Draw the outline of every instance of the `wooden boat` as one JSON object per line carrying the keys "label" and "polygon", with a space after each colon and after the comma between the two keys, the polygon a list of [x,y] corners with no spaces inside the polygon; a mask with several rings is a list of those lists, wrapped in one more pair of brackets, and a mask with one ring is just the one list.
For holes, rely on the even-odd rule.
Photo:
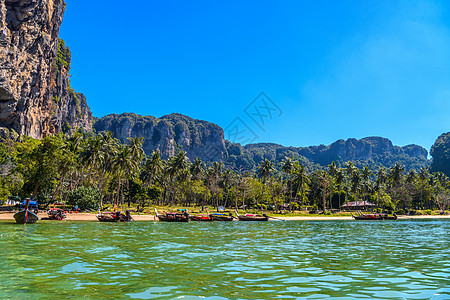
{"label": "wooden boat", "polygon": [[20,211],[13,215],[17,223],[23,224],[26,223],[30,224],[32,223],[36,223],[37,220],[39,220],[39,217],[34,213],[29,210],[28,209],[30,199],[28,199],[26,200],[25,209]]}
{"label": "wooden boat", "polygon": [[100,213],[96,216],[99,221],[102,222],[131,222],[134,220],[133,219],[130,214],[127,210],[125,214],[121,214],[120,212],[104,212]]}
{"label": "wooden boat", "polygon": [[219,213],[211,213],[213,214],[209,214],[210,218],[214,221],[232,221],[234,220],[234,216],[230,213],[229,214]]}
{"label": "wooden boat", "polygon": [[162,214],[159,214],[155,207],[155,211],[157,218],[160,220],[158,221],[171,222],[188,222],[189,220],[189,214],[188,212],[184,210],[180,210],[180,212],[175,212],[177,213],[171,212],[166,212]]}
{"label": "wooden boat", "polygon": [[351,212],[352,217],[356,220],[397,220],[397,215],[395,214],[392,215],[394,216],[389,216],[386,214],[362,214],[360,211],[360,215],[353,215]]}
{"label": "wooden boat", "polygon": [[199,214],[197,215],[189,215],[189,219],[192,221],[200,221],[205,222],[212,221],[212,217],[211,219],[210,215],[204,214]]}
{"label": "wooden boat", "polygon": [[54,208],[47,211],[47,212],[49,219],[54,220],[62,220],[66,218],[67,217],[65,211],[59,208]]}
{"label": "wooden boat", "polygon": [[267,215],[263,214],[264,215],[255,214],[251,214],[239,215],[237,211],[236,210],[236,214],[237,216],[239,221],[268,221],[269,217]]}

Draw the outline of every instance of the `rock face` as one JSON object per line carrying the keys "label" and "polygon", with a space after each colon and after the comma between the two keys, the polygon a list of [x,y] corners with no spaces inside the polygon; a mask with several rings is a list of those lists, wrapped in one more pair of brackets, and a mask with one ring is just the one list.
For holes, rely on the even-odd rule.
{"label": "rock face", "polygon": [[63,0],[0,0],[0,127],[11,129],[15,131],[20,135],[27,135],[37,139],[70,128],[83,128],[90,131],[92,124],[92,115],[83,95],[75,92],[69,86],[69,75],[71,55],[69,50],[59,38],[59,30],[64,12],[65,4]]}
{"label": "rock face", "polygon": [[102,118],[95,122],[94,128],[97,132],[104,131],[111,131],[115,137],[124,142],[130,137],[144,137],[143,149],[148,154],[155,150],[159,150],[162,157],[166,159],[174,155],[181,150],[185,151],[191,162],[198,157],[204,161],[222,161],[226,159],[226,150],[223,130],[218,125],[204,121],[198,120],[179,114],[172,114],[157,118],[150,116],[142,116],[130,113],[125,113],[120,115],[109,115]]}
{"label": "rock face", "polygon": [[404,164],[407,169],[417,169],[429,165],[427,150],[414,144],[403,147],[394,146],[390,140],[379,137],[371,137],[360,139],[339,140],[327,146],[323,145],[299,148],[267,143],[251,144],[243,146],[224,140],[224,132],[218,125],[204,121],[196,120],[180,114],[172,114],[158,118],[151,116],[142,116],[130,113],[118,115],[108,115],[96,121],[93,128],[98,132],[103,131],[111,131],[115,137],[125,143],[129,137],[144,137],[143,149],[148,154],[155,150],[159,150],[162,157],[166,159],[174,155],[181,150],[185,151],[192,162],[198,157],[204,161],[221,161],[231,168],[254,169],[266,158],[274,162],[278,166],[285,157],[292,157],[313,168],[328,166],[334,160],[338,165],[351,160],[359,167],[368,165],[374,170],[382,166],[391,167],[397,162]]}
{"label": "rock face", "polygon": [[450,177],[450,132],[440,135],[434,144],[431,149],[431,153],[433,160],[431,167],[431,172],[441,172]]}
{"label": "rock face", "polygon": [[418,169],[429,165],[428,154],[427,150],[417,145],[410,145],[402,147],[394,146],[391,141],[385,138],[377,137],[369,137],[358,140],[356,139],[339,140],[329,145],[323,145],[297,148],[295,147],[285,147],[280,145],[267,143],[259,144],[252,144],[244,146],[228,143],[227,148],[229,156],[228,161],[233,165],[245,168],[253,168],[266,158],[280,164],[285,157],[292,157],[298,160],[303,164],[318,167],[325,167],[334,161],[338,164],[342,164],[348,161],[353,161],[357,167],[367,166],[374,170],[380,167],[391,167],[397,162],[404,164],[407,169]]}

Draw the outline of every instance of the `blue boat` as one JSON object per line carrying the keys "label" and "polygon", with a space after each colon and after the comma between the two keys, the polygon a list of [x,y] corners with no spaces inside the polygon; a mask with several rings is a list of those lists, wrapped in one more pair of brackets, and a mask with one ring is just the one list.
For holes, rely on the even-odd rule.
{"label": "blue boat", "polygon": [[30,199],[28,199],[21,204],[20,209],[24,209],[13,215],[16,221],[16,222],[22,224],[27,223],[31,224],[32,223],[36,223],[37,220],[39,220],[39,217],[34,213],[27,208],[31,207],[37,209],[37,202],[35,201],[30,201]]}

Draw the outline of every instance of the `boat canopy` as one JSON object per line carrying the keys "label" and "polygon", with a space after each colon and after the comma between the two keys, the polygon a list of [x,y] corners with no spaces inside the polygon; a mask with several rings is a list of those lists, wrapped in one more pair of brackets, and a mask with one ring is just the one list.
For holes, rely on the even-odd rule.
{"label": "boat canopy", "polygon": [[[29,201],[29,206],[37,206],[38,204],[38,202],[36,201]],[[25,200],[20,204],[24,206],[26,205],[26,201]]]}

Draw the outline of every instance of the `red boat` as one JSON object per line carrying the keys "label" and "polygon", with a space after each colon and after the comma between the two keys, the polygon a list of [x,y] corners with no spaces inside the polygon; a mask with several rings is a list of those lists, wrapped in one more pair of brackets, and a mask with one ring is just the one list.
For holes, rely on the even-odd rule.
{"label": "red boat", "polygon": [[211,215],[198,214],[200,215],[190,215],[189,217],[191,221],[210,221],[214,220],[209,216]]}
{"label": "red boat", "polygon": [[392,215],[394,216],[389,216],[386,214],[364,214],[360,213],[360,215],[356,215],[351,214],[354,219],[357,220],[397,220],[397,215],[395,214]]}
{"label": "red boat", "polygon": [[188,222],[189,220],[189,213],[185,210],[179,210],[181,211],[176,213],[170,212],[164,212],[163,214],[159,214],[155,207],[155,211],[157,218],[160,220],[158,221],[171,222]]}
{"label": "red boat", "polygon": [[47,211],[47,212],[49,219],[54,220],[62,220],[66,218],[66,214],[65,211],[59,208],[54,208]]}
{"label": "red boat", "polygon": [[120,212],[106,212],[100,213],[96,216],[99,221],[102,222],[131,222],[134,220],[133,219],[130,214],[127,210],[125,214],[121,214]]}
{"label": "red boat", "polygon": [[237,211],[236,210],[236,214],[240,222],[241,221],[268,221],[269,219],[269,217],[267,215],[263,214],[264,215],[255,214],[251,214],[239,215]]}

